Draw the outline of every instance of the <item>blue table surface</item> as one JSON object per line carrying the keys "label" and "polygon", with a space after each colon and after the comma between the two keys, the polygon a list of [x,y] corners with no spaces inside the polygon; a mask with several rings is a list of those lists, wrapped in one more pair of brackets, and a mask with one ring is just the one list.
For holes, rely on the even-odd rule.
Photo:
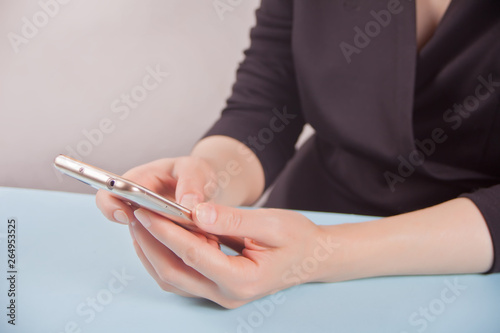
{"label": "blue table surface", "polygon": [[[190,299],[163,292],[145,270],[134,252],[127,228],[107,221],[95,207],[94,196],[89,195],[25,189],[0,188],[0,275],[0,332],[246,332],[395,332],[454,332],[500,332],[500,274],[392,277],[374,278],[337,283],[300,285],[233,310],[226,310],[206,300]],[[16,248],[15,299],[16,313],[15,326],[9,324],[9,277],[7,239],[7,223],[12,217],[16,220]],[[360,216],[326,213],[302,212],[317,224],[333,224],[363,222],[374,218]]]}

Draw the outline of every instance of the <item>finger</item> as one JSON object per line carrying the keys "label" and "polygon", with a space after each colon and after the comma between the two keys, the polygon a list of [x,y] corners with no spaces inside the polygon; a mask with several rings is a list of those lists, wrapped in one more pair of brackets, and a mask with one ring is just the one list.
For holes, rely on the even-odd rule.
{"label": "finger", "polygon": [[218,249],[220,249],[220,245],[216,240],[209,238],[205,235],[201,234],[197,232],[193,232],[192,230],[192,233],[196,236],[202,241],[206,242],[212,246]]}
{"label": "finger", "polygon": [[174,160],[166,158],[153,161],[149,163],[135,167],[126,172],[123,177],[149,189],[150,190],[163,196],[172,198],[174,194],[174,190],[176,186],[176,180],[172,175]]}
{"label": "finger", "polygon": [[133,245],[137,255],[148,273],[149,273],[161,288],[165,291],[175,293],[182,296],[189,297],[196,297],[196,296],[179,289],[161,280],[156,271],[147,258],[141,248],[137,242],[134,237],[132,228],[130,226],[129,229],[130,233],[133,239]]}
{"label": "finger", "polygon": [[98,208],[102,213],[105,217],[111,221],[123,224],[127,224],[131,221],[135,221],[135,216],[134,216],[132,207],[104,190],[99,190],[96,195],[96,204]]}
{"label": "finger", "polygon": [[[131,169],[124,174],[123,177],[162,195],[173,197],[176,181],[171,175],[173,166],[173,159],[160,159]],[[106,218],[114,222],[125,224],[135,220],[132,209],[130,205],[104,190],[99,190],[96,195],[96,204]]]}
{"label": "finger", "polygon": [[[215,295],[216,285],[211,281],[191,267],[187,266],[176,254],[171,251],[160,242],[147,230],[139,223],[135,223],[132,228],[136,241],[142,250],[145,256],[153,267],[161,281],[169,284],[187,293],[201,297],[210,299]],[[163,221],[163,224],[169,224],[174,225],[173,223]],[[205,243],[206,246],[212,248],[209,244]],[[197,236],[191,235],[198,240]]]}
{"label": "finger", "polygon": [[[284,234],[287,231],[283,224],[283,218],[275,217],[272,209],[259,210],[241,209],[212,204],[213,203],[201,203],[193,211],[193,219],[197,226],[209,233],[218,235],[235,236],[252,239],[270,246],[278,246],[282,245],[286,238]],[[293,214],[293,212],[286,212],[284,210],[282,214]]]}
{"label": "finger", "polygon": [[154,268],[148,260],[140,247],[137,242],[133,242],[134,248],[141,262],[146,269],[146,270],[153,278],[156,282],[161,288],[162,290],[180,295],[180,296],[189,297],[193,298],[198,296],[188,293],[173,286],[161,280]]}
{"label": "finger", "polygon": [[241,256],[236,257],[228,256],[221,251],[206,242],[201,240],[190,232],[172,223],[165,223],[165,218],[153,213],[147,211],[143,209],[140,209],[135,212],[136,217],[141,223],[156,239],[167,247],[188,266],[191,267],[206,277],[216,283],[224,283],[228,280],[242,278],[236,274],[244,270],[238,270],[239,265],[251,264],[256,265],[251,260],[245,257]]}
{"label": "finger", "polygon": [[208,169],[201,161],[187,163],[181,160],[174,166],[173,174],[177,181],[175,193],[175,200],[188,209],[193,209],[197,204],[204,201],[206,196],[205,197],[204,189],[209,180]]}

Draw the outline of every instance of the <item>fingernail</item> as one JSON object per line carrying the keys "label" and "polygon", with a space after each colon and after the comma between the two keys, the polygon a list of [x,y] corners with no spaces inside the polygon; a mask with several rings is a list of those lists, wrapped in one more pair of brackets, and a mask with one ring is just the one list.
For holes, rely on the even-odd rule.
{"label": "fingernail", "polygon": [[141,209],[139,209],[134,212],[135,217],[139,220],[138,221],[146,228],[149,228],[151,225],[151,221],[149,215]]}
{"label": "fingernail", "polygon": [[181,199],[180,205],[190,209],[194,208],[195,206],[201,202],[201,201],[198,195],[192,194],[185,194]]}
{"label": "fingernail", "polygon": [[196,208],[196,216],[199,222],[200,222],[204,224],[214,224],[216,220],[217,216],[217,214],[215,208],[210,204],[204,203],[200,203]]}
{"label": "fingernail", "polygon": [[118,222],[122,224],[128,224],[129,222],[128,216],[126,214],[123,210],[116,210],[113,214],[114,219]]}

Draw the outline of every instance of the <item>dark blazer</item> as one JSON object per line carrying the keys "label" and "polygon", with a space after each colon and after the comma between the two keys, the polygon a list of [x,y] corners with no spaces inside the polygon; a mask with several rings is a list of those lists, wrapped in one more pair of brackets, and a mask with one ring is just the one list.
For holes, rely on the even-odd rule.
{"label": "dark blazer", "polygon": [[[238,69],[236,83],[220,119],[206,135],[227,135],[246,143],[259,157],[265,172],[266,186],[275,185],[265,206],[386,216],[431,206],[462,195],[474,201],[486,218],[494,243],[496,256],[492,271],[500,271],[500,42],[500,2],[496,0],[453,0],[433,36],[420,52],[416,48],[415,2],[406,0],[263,0],[257,15],[257,23],[251,32],[251,45]],[[295,143],[306,122],[315,129],[315,134],[295,153]]]}

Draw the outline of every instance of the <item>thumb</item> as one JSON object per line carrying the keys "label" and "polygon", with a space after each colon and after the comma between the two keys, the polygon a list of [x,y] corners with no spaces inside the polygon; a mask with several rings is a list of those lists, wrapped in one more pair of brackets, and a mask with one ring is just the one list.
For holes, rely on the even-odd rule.
{"label": "thumb", "polygon": [[198,203],[205,201],[204,188],[207,182],[204,174],[200,172],[200,170],[195,168],[185,167],[177,172],[177,182],[175,194],[176,201],[181,205],[189,209],[194,209]]}
{"label": "thumb", "polygon": [[259,242],[270,245],[277,246],[282,238],[283,232],[281,219],[274,216],[272,210],[263,210],[241,209],[212,204],[213,203],[199,203],[193,211],[193,219],[196,225],[207,232],[218,235],[243,237],[252,239]]}

